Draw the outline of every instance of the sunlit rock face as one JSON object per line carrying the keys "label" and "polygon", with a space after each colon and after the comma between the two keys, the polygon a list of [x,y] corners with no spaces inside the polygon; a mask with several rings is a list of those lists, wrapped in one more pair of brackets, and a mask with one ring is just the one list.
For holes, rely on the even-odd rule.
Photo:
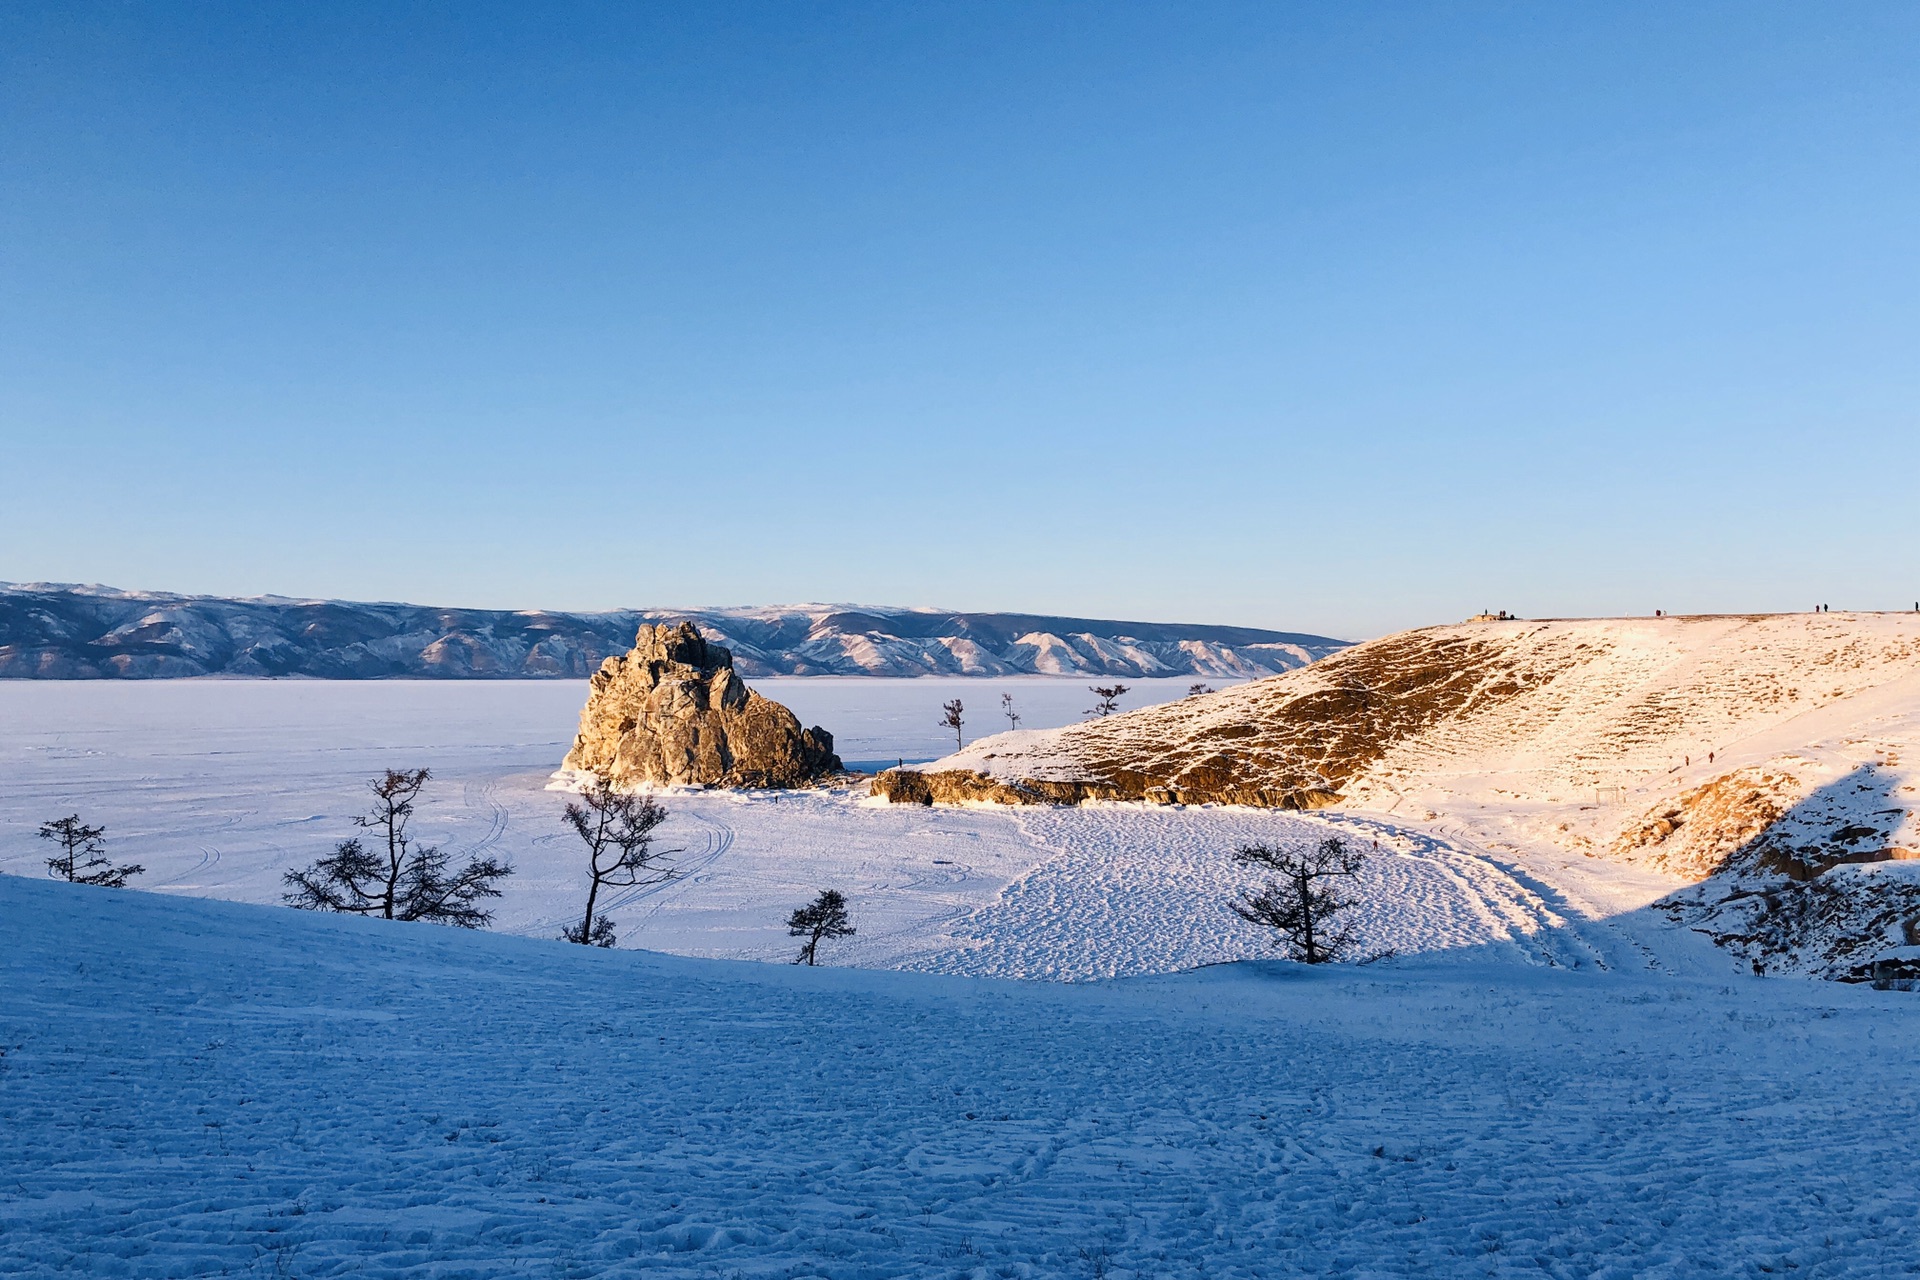
{"label": "sunlit rock face", "polygon": [[818,727],[803,729],[789,709],[752,691],[735,671],[729,649],[708,643],[692,623],[641,625],[634,648],[624,656],[608,658],[594,675],[577,737],[563,764],[566,768],[590,772],[620,786],[679,785],[785,788],[809,785],[842,769],[829,733]]}

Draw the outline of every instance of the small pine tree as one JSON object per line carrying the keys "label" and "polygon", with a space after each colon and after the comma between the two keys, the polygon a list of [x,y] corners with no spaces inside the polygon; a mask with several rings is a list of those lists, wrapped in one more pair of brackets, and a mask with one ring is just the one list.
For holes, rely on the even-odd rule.
{"label": "small pine tree", "polygon": [[1129,687],[1118,684],[1108,687],[1090,687],[1090,691],[1095,694],[1097,700],[1095,706],[1087,711],[1088,715],[1099,718],[1114,714],[1118,709],[1118,699],[1129,691]]}
{"label": "small pine tree", "polygon": [[1257,844],[1243,846],[1234,854],[1237,863],[1265,868],[1279,875],[1266,883],[1259,892],[1231,901],[1230,908],[1244,920],[1276,931],[1275,945],[1287,947],[1290,958],[1312,965],[1346,958],[1355,940],[1352,925],[1332,920],[1335,915],[1357,905],[1357,900],[1340,895],[1330,882],[1356,877],[1364,858],[1347,848],[1338,837],[1330,837],[1304,853]]}
{"label": "small pine tree", "polygon": [[1017,730],[1022,719],[1015,707],[1013,695],[1008,692],[1002,694],[1001,701],[1003,713],[1009,721],[1011,729]]}
{"label": "small pine tree", "polygon": [[964,708],[960,699],[954,699],[943,704],[943,717],[939,725],[955,730],[956,735],[957,749],[965,748],[962,733],[964,722],[962,716]]}
{"label": "small pine tree", "polygon": [[353,818],[355,826],[377,831],[385,849],[368,850],[357,837],[338,843],[333,856],[321,858],[304,870],[288,870],[283,879],[289,887],[282,899],[292,907],[477,928],[489,924],[493,913],[480,905],[483,900],[501,896],[495,882],[512,874],[511,867],[492,858],[472,859],[463,868],[453,872],[451,856],[435,846],[415,844],[408,829],[417,796],[431,776],[427,769],[408,771],[390,770],[369,784],[376,799],[372,812]]}
{"label": "small pine tree", "polygon": [[42,824],[38,831],[40,837],[56,842],[60,848],[60,854],[46,860],[50,877],[71,882],[108,887],[124,887],[130,878],[144,873],[145,868],[137,864],[114,865],[104,854],[105,828],[83,824],[75,814]]}
{"label": "small pine tree", "polygon": [[1187,693],[1188,697],[1202,696],[1216,692],[1211,686],[1205,683],[1195,683],[1190,685]]}
{"label": "small pine tree", "polygon": [[850,920],[844,896],[838,890],[828,889],[822,891],[810,905],[795,910],[790,916],[787,925],[789,935],[805,939],[793,964],[817,964],[817,948],[821,940],[854,936],[856,931]]}
{"label": "small pine tree", "polygon": [[559,940],[604,948],[613,948],[617,941],[615,924],[609,916],[602,915],[595,918],[589,931],[583,936],[579,925],[565,926]]}

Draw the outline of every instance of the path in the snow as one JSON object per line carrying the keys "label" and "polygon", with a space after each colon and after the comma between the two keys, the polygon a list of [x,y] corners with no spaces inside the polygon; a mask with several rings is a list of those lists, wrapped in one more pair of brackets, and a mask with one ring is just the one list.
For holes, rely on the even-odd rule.
{"label": "path in the snow", "polygon": [[1899,993],[1750,978],[1729,983],[1512,965],[1387,965],[1328,973],[1267,964],[1078,987],[693,960],[0,877],[0,1274],[23,1277],[813,1276],[1070,1277],[1913,1275],[1920,1255],[1920,1205],[1910,1139],[1920,1121],[1920,1001]]}
{"label": "path in the snow", "polygon": [[[1044,859],[990,902],[949,928],[961,951],[945,945],[907,966],[937,971],[1075,980],[1164,972],[1267,954],[1266,941],[1228,908],[1231,898],[1258,883],[1255,875],[1233,863],[1231,853],[1245,843],[1295,845],[1316,841],[1339,829],[1315,817],[1261,810],[1226,808],[1173,809],[1141,805],[1091,805],[1082,807],[1015,809],[1007,814]],[[1539,944],[1509,907],[1515,898],[1483,872],[1463,876],[1459,866],[1472,862],[1430,840],[1413,840],[1391,828],[1349,830],[1350,843],[1367,854],[1357,892],[1361,952],[1414,952],[1494,944],[1518,961],[1541,960]]]}

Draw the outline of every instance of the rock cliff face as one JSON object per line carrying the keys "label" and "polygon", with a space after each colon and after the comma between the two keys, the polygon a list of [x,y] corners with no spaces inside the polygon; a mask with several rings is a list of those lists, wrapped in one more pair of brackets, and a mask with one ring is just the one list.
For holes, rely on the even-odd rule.
{"label": "rock cliff face", "polygon": [[729,649],[707,643],[693,623],[641,625],[634,648],[623,657],[608,658],[590,680],[591,689],[577,736],[562,767],[593,773],[622,785],[663,784],[773,788],[805,786],[841,769],[830,734],[818,727],[803,730],[791,711],[751,690],[734,670]]}

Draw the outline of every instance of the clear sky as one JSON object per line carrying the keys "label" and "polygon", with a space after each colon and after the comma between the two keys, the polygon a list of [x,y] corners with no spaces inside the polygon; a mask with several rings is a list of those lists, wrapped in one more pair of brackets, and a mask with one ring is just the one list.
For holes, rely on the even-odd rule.
{"label": "clear sky", "polygon": [[1920,4],[1695,4],[94,4],[65,0],[0,7],[0,578],[522,608],[856,601],[1272,626],[1357,637],[1502,606],[1525,615],[1912,606],[1920,591]]}

